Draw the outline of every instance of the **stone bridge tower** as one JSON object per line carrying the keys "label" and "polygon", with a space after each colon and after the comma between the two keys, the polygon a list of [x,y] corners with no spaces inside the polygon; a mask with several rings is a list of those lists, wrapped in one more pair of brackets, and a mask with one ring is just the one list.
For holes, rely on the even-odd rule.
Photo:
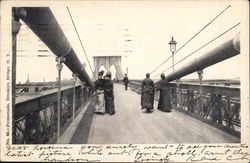
{"label": "stone bridge tower", "polygon": [[121,68],[121,56],[93,56],[94,62],[94,79],[97,79],[99,68],[102,66],[104,66],[105,70],[110,70],[110,69],[113,64],[116,70],[116,74],[112,74],[112,79],[114,76],[116,80],[117,79],[122,80],[124,76]]}

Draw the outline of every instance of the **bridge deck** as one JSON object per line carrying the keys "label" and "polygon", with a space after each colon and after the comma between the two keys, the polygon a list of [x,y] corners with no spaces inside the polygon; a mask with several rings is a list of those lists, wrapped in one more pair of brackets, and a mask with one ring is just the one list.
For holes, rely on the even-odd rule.
{"label": "bridge deck", "polygon": [[[156,109],[158,102],[155,102],[155,110],[151,113],[147,113],[140,109],[140,95],[130,90],[125,91],[123,86],[115,84],[115,99],[116,115],[110,116],[109,114],[101,115],[94,114],[93,118],[86,118],[90,111],[86,111],[85,116],[79,115],[82,116],[77,123],[79,123],[75,129],[70,128],[64,133],[73,135],[69,136],[70,140],[64,140],[60,143],[65,143],[67,142],[75,144],[87,143],[98,144],[108,144],[112,143],[116,144],[123,143],[152,144],[163,143],[161,144],[170,143],[228,143],[239,142],[239,139],[220,130],[178,111],[174,110],[170,113],[162,112]],[[91,123],[91,127],[86,129],[86,125]]]}

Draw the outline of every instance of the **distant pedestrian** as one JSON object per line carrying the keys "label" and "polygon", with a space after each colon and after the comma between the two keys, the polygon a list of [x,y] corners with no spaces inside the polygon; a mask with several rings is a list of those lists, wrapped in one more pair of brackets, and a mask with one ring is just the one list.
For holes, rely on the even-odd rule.
{"label": "distant pedestrian", "polygon": [[153,109],[154,101],[154,83],[152,79],[150,79],[150,74],[148,73],[147,72],[146,77],[142,82],[141,89],[141,105],[142,109],[146,109],[147,112],[152,112],[150,111],[154,109],[154,107]]}
{"label": "distant pedestrian", "polygon": [[158,109],[164,112],[171,112],[172,108],[171,101],[171,97],[169,84],[168,80],[165,79],[165,74],[161,74],[161,80],[155,84],[155,86],[157,91],[160,91],[160,94],[158,106],[157,110]]}
{"label": "distant pedestrian", "polygon": [[128,86],[129,80],[127,76],[127,74],[125,74],[125,76],[123,80],[125,87],[125,89],[126,91]]}

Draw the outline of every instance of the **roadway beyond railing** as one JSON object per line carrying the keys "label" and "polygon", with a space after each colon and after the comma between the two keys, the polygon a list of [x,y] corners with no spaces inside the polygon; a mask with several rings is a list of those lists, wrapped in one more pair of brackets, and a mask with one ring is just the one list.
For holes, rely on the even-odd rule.
{"label": "roadway beyond railing", "polygon": [[[171,91],[171,99],[173,108],[180,111],[184,112],[189,115],[200,120],[223,130],[235,136],[240,137],[241,120],[240,115],[240,88],[235,88],[220,86],[202,85],[202,94],[200,91],[200,84],[190,84],[180,83],[178,88],[176,83],[170,83]],[[138,92],[136,93],[141,93],[141,82],[137,80],[138,81],[130,81],[129,86],[132,90]],[[158,100],[159,98],[159,90],[155,94],[155,99]]]}
{"label": "roadway beyond railing", "polygon": [[[55,143],[56,139],[57,127],[57,94],[58,92],[56,88],[54,91],[43,92],[42,95],[31,99],[25,100],[16,103],[15,108],[16,114],[15,118],[16,132],[16,144],[36,144]],[[71,87],[62,87],[61,96],[61,117],[60,121],[61,125],[61,135],[65,131],[66,127],[72,122],[73,106],[73,86]],[[75,105],[76,111],[76,115],[80,110],[81,106],[86,103],[90,96],[90,91],[88,87],[82,84],[75,87],[75,93],[76,101]]]}

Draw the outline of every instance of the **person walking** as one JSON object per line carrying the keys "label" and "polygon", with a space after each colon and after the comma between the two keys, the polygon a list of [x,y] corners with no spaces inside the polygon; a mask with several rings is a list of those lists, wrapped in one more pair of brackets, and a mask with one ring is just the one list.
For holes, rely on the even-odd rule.
{"label": "person walking", "polygon": [[152,79],[150,79],[150,74],[148,73],[147,72],[146,77],[142,82],[141,87],[141,105],[142,109],[146,109],[146,112],[151,112],[151,110],[155,109],[153,108],[154,102],[154,91],[155,93],[154,87],[154,83]]}
{"label": "person walking", "polygon": [[127,74],[125,74],[125,78],[124,76],[123,80],[125,87],[126,92],[127,91],[127,87],[128,87],[129,80],[127,76]]}
{"label": "person walking", "polygon": [[102,115],[105,113],[104,106],[105,108],[104,93],[104,82],[105,82],[103,78],[102,78],[104,71],[100,71],[98,74],[98,78],[94,83],[94,98],[95,104],[94,102],[95,108],[95,113],[99,114],[103,114]]}
{"label": "person walking", "polygon": [[114,98],[113,87],[113,83],[111,79],[111,73],[112,72],[108,71],[105,76],[104,92],[105,106],[105,112],[110,114],[111,115],[115,114]]}
{"label": "person walking", "polygon": [[157,109],[162,111],[165,112],[170,112],[172,111],[171,98],[170,89],[168,80],[165,79],[165,74],[161,74],[161,80],[155,84],[156,90],[156,91],[160,91],[160,94],[159,101]]}

